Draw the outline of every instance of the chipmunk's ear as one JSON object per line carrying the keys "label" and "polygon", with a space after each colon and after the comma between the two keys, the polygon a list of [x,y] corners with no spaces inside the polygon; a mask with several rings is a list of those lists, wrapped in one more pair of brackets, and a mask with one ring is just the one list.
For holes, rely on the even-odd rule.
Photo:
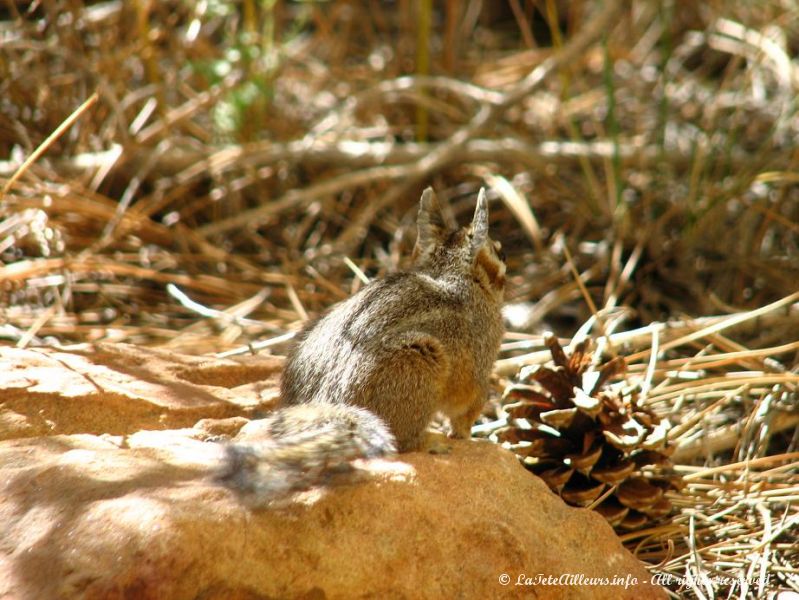
{"label": "chipmunk's ear", "polygon": [[442,241],[447,230],[446,223],[436,196],[432,188],[428,187],[423,192],[421,198],[417,221],[418,233],[416,244],[414,251],[414,257],[420,256],[433,247]]}
{"label": "chipmunk's ear", "polygon": [[488,240],[488,207],[486,198],[485,189],[481,188],[478,194],[476,208],[470,228],[470,247],[472,256],[475,256],[480,249]]}

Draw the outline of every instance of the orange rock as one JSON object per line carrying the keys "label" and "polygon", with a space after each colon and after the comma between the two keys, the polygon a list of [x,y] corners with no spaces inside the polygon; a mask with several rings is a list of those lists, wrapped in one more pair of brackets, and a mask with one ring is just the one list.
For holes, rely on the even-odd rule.
{"label": "orange rock", "polygon": [[64,350],[0,348],[0,440],[31,436],[79,433],[103,433],[126,434],[145,428],[162,428],[190,427],[201,418],[225,418],[271,408],[277,399],[279,376],[283,361],[273,357],[242,357],[234,360],[187,356],[125,344],[85,344]]}
{"label": "orange rock", "polygon": [[[212,431],[234,431],[244,419],[203,420],[193,429],[148,430],[134,419],[138,413],[126,412],[126,428],[109,429],[106,435],[77,434],[10,440],[0,443],[0,597],[19,599],[203,598],[208,599],[299,598],[664,598],[664,591],[650,584],[647,570],[623,546],[603,518],[591,511],[568,507],[538,479],[527,472],[509,452],[485,442],[453,441],[450,455],[405,454],[393,461],[372,461],[362,464],[368,476],[360,483],[296,494],[271,507],[254,511],[211,477],[222,456],[220,445],[202,440]],[[230,366],[222,360],[215,371],[207,358],[190,386],[175,379],[184,358],[157,354],[153,361],[124,368],[114,352],[66,359],[78,373],[90,375],[101,391],[82,390],[79,396],[88,409],[105,396],[108,380],[94,377],[108,369],[121,375],[113,393],[135,404],[143,401],[141,392],[125,393],[129,383],[141,377],[154,396],[145,401],[172,416],[192,385],[204,385],[205,393],[194,406],[231,405],[230,414],[243,409],[222,397],[237,386],[214,386],[211,374]],[[23,411],[21,396],[15,396],[15,412],[28,415],[44,393],[48,404],[69,394],[53,385],[46,392],[35,391]],[[89,424],[94,434],[102,432],[100,419],[71,421],[72,411],[57,422],[59,430],[76,431]]]}

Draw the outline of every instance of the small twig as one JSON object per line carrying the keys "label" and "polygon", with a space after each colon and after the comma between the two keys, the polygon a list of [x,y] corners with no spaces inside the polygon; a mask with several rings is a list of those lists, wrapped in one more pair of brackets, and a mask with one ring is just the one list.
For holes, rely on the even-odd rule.
{"label": "small twig", "polygon": [[251,325],[263,326],[262,322],[234,315],[205,306],[193,300],[175,285],[169,282],[166,286],[166,291],[184,307],[202,316],[214,319],[222,322],[226,324]]}
{"label": "small twig", "polygon": [[99,95],[95,92],[59,125],[30,155],[19,167],[3,187],[2,192],[0,192],[0,201],[6,195],[16,182],[41,155],[45,153],[54,142],[85,112],[98,101]]}
{"label": "small twig", "polygon": [[343,260],[346,265],[355,275],[362,283],[366,284],[370,283],[370,279],[366,275],[348,256],[344,256]]}
{"label": "small twig", "polygon": [[216,354],[216,358],[224,358],[244,354],[251,353],[285,343],[290,341],[298,334],[295,332],[291,332],[258,342],[254,342],[243,347],[236,348]]}
{"label": "small twig", "polygon": [[[665,343],[660,349],[661,352],[683,345],[745,322],[759,318],[771,312],[795,303],[799,300],[799,291],[779,300],[754,310],[736,314],[721,319],[715,323],[705,326],[698,330]],[[652,349],[648,349],[628,357],[631,360],[642,358],[650,353]]]}
{"label": "small twig", "polygon": [[[689,464],[697,457],[706,453],[712,455],[731,450],[740,442],[740,425],[736,423],[727,426],[706,432],[701,438],[687,443],[679,444],[671,458],[676,463]],[[770,426],[771,433],[775,434],[796,427],[799,423],[799,414],[777,413]],[[723,400],[727,400],[726,396]]]}

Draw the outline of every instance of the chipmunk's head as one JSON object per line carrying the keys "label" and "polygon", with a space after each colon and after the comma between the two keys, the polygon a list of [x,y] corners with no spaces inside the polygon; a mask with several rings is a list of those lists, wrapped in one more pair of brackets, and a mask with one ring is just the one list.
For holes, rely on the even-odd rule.
{"label": "chipmunk's head", "polygon": [[416,268],[440,276],[450,273],[470,274],[474,281],[491,293],[501,294],[504,288],[506,267],[500,243],[491,239],[488,234],[488,207],[484,189],[480,190],[472,223],[467,227],[456,229],[448,226],[432,188],[426,188],[422,194],[417,222],[418,234],[416,245],[413,252],[413,260]]}

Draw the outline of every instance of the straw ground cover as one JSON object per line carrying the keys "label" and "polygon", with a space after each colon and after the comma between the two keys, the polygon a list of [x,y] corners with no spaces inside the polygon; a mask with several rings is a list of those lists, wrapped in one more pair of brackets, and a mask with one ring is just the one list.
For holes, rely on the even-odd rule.
{"label": "straw ground cover", "polygon": [[[163,346],[186,352],[282,351],[302,321],[360,288],[365,281],[399,267],[413,243],[416,201],[422,187],[432,184],[462,222],[480,185],[489,188],[493,231],[509,255],[508,333],[497,368],[498,396],[522,366],[549,360],[540,334],[553,329],[565,342],[584,333],[595,336],[605,356],[623,356],[628,364],[626,381],[652,409],[672,423],[673,459],[686,484],[672,499],[678,512],[655,527],[624,535],[626,542],[677,595],[755,597],[779,590],[799,590],[799,442],[796,392],[799,360],[799,190],[796,163],[799,26],[790,2],[571,2],[516,0],[505,3],[400,1],[187,3],[53,2],[0,7],[0,333],[4,343],[22,346],[104,340]],[[483,430],[497,420],[488,407]]]}

